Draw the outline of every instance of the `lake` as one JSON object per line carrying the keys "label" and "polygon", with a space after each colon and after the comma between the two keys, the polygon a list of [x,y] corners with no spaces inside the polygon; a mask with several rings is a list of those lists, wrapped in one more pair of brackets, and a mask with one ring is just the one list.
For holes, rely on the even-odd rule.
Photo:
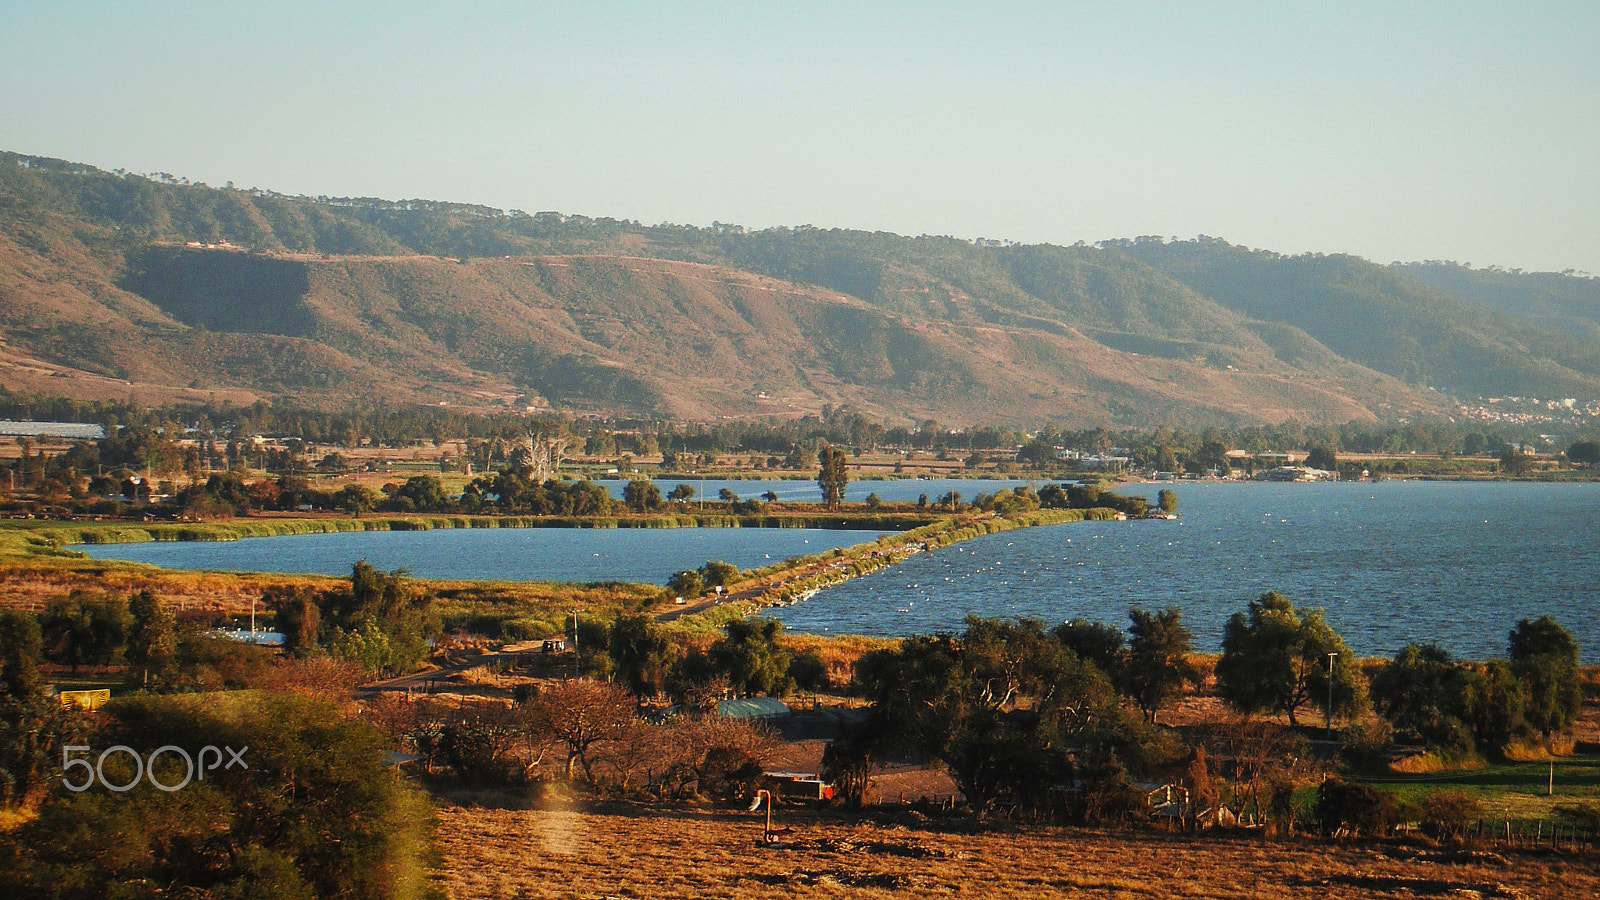
{"label": "lake", "polygon": [[1052,624],[1077,616],[1127,626],[1127,606],[1180,608],[1200,650],[1217,651],[1226,619],[1264,591],[1277,590],[1303,607],[1324,607],[1327,619],[1360,655],[1391,655],[1409,641],[1435,641],[1457,654],[1479,658],[1505,654],[1506,635],[1519,619],[1549,613],[1575,635],[1588,662],[1600,661],[1600,484],[1446,483],[1407,482],[1318,484],[1182,483],[1123,489],[1152,496],[1160,486],[1173,487],[1179,493],[1181,520],[1083,523],[1016,531],[971,540],[824,591],[805,603],[775,611],[789,628],[805,632],[892,635],[961,630],[965,615],[1034,617]]}
{"label": "lake", "polygon": [[[1411,482],[1302,484],[1179,482],[1123,488],[1152,497],[1164,485],[1179,492],[1181,519],[1172,521],[1090,522],[1008,532],[954,545],[822,592],[803,604],[772,611],[792,629],[809,632],[899,635],[961,629],[965,615],[1034,617],[1050,623],[1081,616],[1126,626],[1128,605],[1181,608],[1199,650],[1216,651],[1226,619],[1263,591],[1278,590],[1303,607],[1320,607],[1357,653],[1390,655],[1409,640],[1436,641],[1455,653],[1478,658],[1504,653],[1506,634],[1520,618],[1550,613],[1576,636],[1586,661],[1600,661],[1600,484],[1448,483]],[[405,567],[421,578],[664,582],[671,572],[719,558],[745,568],[872,539],[876,532],[799,529],[687,529],[484,529],[352,533],[251,539],[225,543],[151,543],[79,547],[95,557],[127,559],[184,569],[227,569],[345,574],[357,558],[385,569]],[[967,480],[852,482],[852,498],[875,490],[886,499],[991,492],[1010,482]],[[814,500],[815,485],[804,481],[705,481],[712,496],[724,484],[745,498],[773,489],[783,496]]]}
{"label": "lake", "polygon": [[[966,501],[980,493],[993,493],[1001,489],[1021,485],[1030,485],[1036,488],[1048,482],[1008,479],[901,478],[880,480],[851,481],[846,485],[845,501],[863,502],[873,492],[886,502],[915,502],[925,493],[931,503],[953,490]],[[724,487],[743,499],[759,499],[767,492],[775,493],[780,501],[821,503],[821,492],[814,479],[778,480],[700,479],[679,477],[653,479],[663,496],[682,483],[696,490],[694,499],[715,500]],[[596,483],[605,485],[614,498],[621,499],[627,480],[607,479]]]}
{"label": "lake", "polygon": [[664,584],[672,573],[718,558],[744,568],[756,568],[788,558],[874,540],[881,532],[816,529],[698,528],[642,529],[499,528],[356,532],[252,538],[222,542],[158,542],[75,546],[95,558],[128,560],[179,569],[285,572],[348,575],[355,560],[364,559],[381,570],[405,568],[418,578],[556,581],[566,582],[623,581]]}

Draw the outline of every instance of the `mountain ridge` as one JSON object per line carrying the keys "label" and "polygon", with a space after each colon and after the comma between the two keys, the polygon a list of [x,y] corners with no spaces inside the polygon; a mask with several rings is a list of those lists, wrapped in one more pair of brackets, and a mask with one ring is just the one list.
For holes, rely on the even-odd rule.
{"label": "mountain ridge", "polygon": [[[1327,423],[1448,415],[1452,399],[1485,387],[1600,396],[1600,346],[1568,318],[1519,316],[1408,273],[1350,257],[1286,257],[1217,242],[1108,241],[1101,246],[1016,245],[841,230],[662,226],[424,201],[320,200],[160,181],[0,152],[0,385],[39,392],[129,390],[157,400],[285,396],[320,404],[384,401],[520,407],[663,417],[794,416],[841,404],[884,418],[961,422],[1204,425],[1296,420]],[[1316,316],[1291,302],[1297,296],[1329,307]],[[1361,330],[1364,315],[1387,330]]]}

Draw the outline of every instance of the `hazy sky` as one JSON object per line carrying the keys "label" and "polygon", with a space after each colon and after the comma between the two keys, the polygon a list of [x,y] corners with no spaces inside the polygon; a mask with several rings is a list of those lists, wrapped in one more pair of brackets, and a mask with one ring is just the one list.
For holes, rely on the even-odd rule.
{"label": "hazy sky", "polygon": [[959,3],[733,4],[493,3],[88,3],[0,1],[0,149],[292,193],[440,199],[660,222],[818,225],[1058,243],[1149,234],[1214,237],[1287,252],[1353,252],[1382,262],[1434,258],[1544,270],[1600,270],[1600,3]]}

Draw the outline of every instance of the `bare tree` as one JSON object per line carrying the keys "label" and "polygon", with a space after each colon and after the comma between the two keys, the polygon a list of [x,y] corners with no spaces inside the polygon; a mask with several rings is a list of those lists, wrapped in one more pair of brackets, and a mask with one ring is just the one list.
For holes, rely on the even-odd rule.
{"label": "bare tree", "polygon": [[586,781],[594,786],[595,780],[590,750],[596,743],[614,739],[635,719],[633,698],[627,690],[615,684],[586,680],[572,680],[551,685],[542,689],[529,705],[531,722],[537,730],[547,733],[567,746],[565,777],[570,780],[573,776],[575,763],[582,767]]}

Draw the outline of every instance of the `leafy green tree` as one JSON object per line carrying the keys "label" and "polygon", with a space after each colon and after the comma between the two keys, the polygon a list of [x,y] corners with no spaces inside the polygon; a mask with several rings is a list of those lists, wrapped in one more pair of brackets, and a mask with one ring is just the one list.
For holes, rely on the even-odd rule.
{"label": "leafy green tree", "polygon": [[711,661],[719,671],[726,674],[733,689],[744,695],[766,695],[781,696],[789,691],[788,672],[791,655],[778,641],[784,627],[780,621],[769,618],[734,619],[725,626],[725,634],[711,645],[708,652]]}
{"label": "leafy green tree", "polygon": [[821,776],[835,786],[838,798],[850,809],[860,809],[869,795],[872,771],[890,749],[887,740],[888,730],[879,722],[870,719],[857,724],[848,724],[842,727],[840,734],[826,745],[821,762]]}
{"label": "leafy green tree", "polygon": [[383,505],[390,510],[403,512],[416,511],[439,511],[447,508],[449,503],[440,479],[433,475],[417,475],[407,479]]}
{"label": "leafy green tree", "polygon": [[1097,667],[1110,678],[1115,680],[1121,677],[1126,657],[1125,648],[1126,636],[1123,631],[1109,624],[1082,618],[1073,618],[1056,627],[1052,633],[1057,640],[1083,660]]}
{"label": "leafy green tree", "polygon": [[656,485],[646,479],[635,479],[630,481],[624,489],[624,503],[631,510],[635,512],[647,512],[660,508],[663,504],[660,490]]}
{"label": "leafy green tree", "polygon": [[[55,790],[46,800],[35,820],[0,836],[0,860],[12,890],[20,897],[130,897],[175,896],[290,898],[342,897],[351,900],[419,900],[430,892],[427,864],[433,852],[428,803],[400,775],[384,765],[386,737],[367,725],[343,721],[332,704],[304,696],[240,692],[199,696],[138,695],[113,701],[101,731],[82,743],[98,747],[122,744],[145,754],[168,745],[195,753],[207,745],[241,752],[243,764],[233,764],[228,752],[180,790],[166,792],[143,780],[127,792]],[[185,781],[186,762],[169,750],[154,763],[155,780],[171,786]],[[131,781],[134,772],[126,754],[107,757],[105,774],[119,784]]]}
{"label": "leafy green tree", "polygon": [[99,666],[110,665],[121,657],[125,646],[129,619],[128,607],[125,602],[84,591],[75,591],[68,596],[49,603],[40,619],[45,654],[54,661],[70,665],[75,673],[81,665]]}
{"label": "leafy green tree", "polygon": [[724,487],[719,490],[718,495],[719,500],[723,502],[730,503],[737,502],[740,498],[732,489]]}
{"label": "leafy green tree", "polygon": [[684,483],[680,483],[668,492],[667,497],[670,501],[685,503],[692,499],[696,494],[696,489],[691,485]]}
{"label": "leafy green tree", "polygon": [[1468,715],[1470,668],[1454,661],[1447,651],[1435,644],[1420,645],[1413,643],[1403,648],[1372,680],[1372,697],[1379,713],[1401,733],[1413,735],[1433,748],[1469,749],[1473,742],[1473,733],[1467,722]]}
{"label": "leafy green tree", "polygon": [[42,637],[36,617],[26,612],[0,611],[0,806],[23,806],[37,799],[59,770],[62,747],[82,743],[83,717],[73,706],[61,705],[45,695],[38,669],[42,656]]}
{"label": "leafy green tree", "polygon": [[713,590],[719,587],[725,587],[737,580],[740,574],[738,567],[726,562],[718,560],[709,560],[699,570],[703,589]]}
{"label": "leafy green tree", "polygon": [[349,484],[340,489],[334,496],[334,501],[337,506],[357,517],[375,509],[381,497],[370,488],[360,484]]}
{"label": "leafy green tree", "polygon": [[1034,620],[1010,622],[969,617],[965,634],[921,636],[908,639],[896,650],[873,651],[860,659],[856,678],[886,730],[901,735],[944,764],[980,818],[1005,798],[1042,813],[1049,799],[1038,787],[1070,780],[1076,775],[1073,754],[1111,747],[1125,738],[1116,694],[1105,675],[1072,652]]}
{"label": "leafy green tree", "polygon": [[1509,446],[1499,455],[1500,470],[1511,475],[1519,475],[1526,474],[1534,468],[1534,461],[1531,455],[1523,453],[1518,446]]}
{"label": "leafy green tree", "polygon": [[1528,702],[1527,689],[1514,673],[1510,664],[1504,660],[1493,659],[1479,667],[1474,666],[1468,670],[1465,681],[1465,714],[1478,747],[1501,749],[1528,729],[1524,714]]}
{"label": "leafy green tree", "polygon": [[1191,648],[1192,635],[1182,623],[1180,611],[1175,607],[1153,613],[1134,607],[1130,609],[1130,637],[1123,679],[1123,689],[1142,711],[1146,722],[1154,723],[1156,713],[1180,694],[1184,684],[1197,682],[1200,675],[1188,658]]}
{"label": "leafy green tree", "polygon": [[1184,462],[1185,471],[1192,474],[1207,474],[1214,471],[1223,476],[1230,474],[1231,464],[1227,454],[1229,448],[1225,443],[1218,441],[1207,441],[1197,450],[1190,454]]}
{"label": "leafy green tree", "polygon": [[432,610],[433,595],[415,584],[403,568],[385,574],[362,559],[353,565],[349,588],[326,591],[318,596],[320,617],[331,635],[330,648],[343,658],[369,663],[368,669],[408,671],[420,665],[427,652],[427,638],[438,633],[439,624]]}
{"label": "leafy green tree", "polygon": [[1162,489],[1158,491],[1158,505],[1162,512],[1169,514],[1175,514],[1178,509],[1178,496],[1176,492],[1170,489]]}
{"label": "leafy green tree", "polygon": [[677,597],[692,598],[700,596],[704,591],[704,586],[700,572],[693,570],[684,570],[670,575],[666,586],[669,593]]}
{"label": "leafy green tree", "polygon": [[609,629],[608,648],[613,670],[636,696],[645,697],[654,696],[660,690],[672,660],[671,645],[654,618],[644,614],[625,614],[617,617]]}
{"label": "leafy green tree", "polygon": [[1566,454],[1569,460],[1574,463],[1592,466],[1600,463],[1600,442],[1590,441],[1578,441],[1570,445],[1567,449]]}
{"label": "leafy green tree", "polygon": [[262,598],[265,606],[274,614],[275,628],[284,635],[283,651],[297,657],[304,657],[315,651],[319,645],[321,614],[320,609],[310,591],[299,585],[274,585],[267,589]]}
{"label": "leafy green tree", "polygon": [[1291,725],[1297,724],[1297,710],[1328,696],[1329,654],[1338,654],[1332,659],[1333,711],[1351,716],[1359,712],[1366,702],[1361,677],[1349,647],[1324,621],[1320,610],[1309,611],[1303,618],[1296,612],[1292,600],[1270,591],[1249,604],[1248,611],[1234,614],[1224,627],[1223,653],[1216,666],[1217,690],[1226,703],[1243,712],[1263,711],[1286,714]]}
{"label": "leafy green tree", "polygon": [[126,655],[129,663],[141,670],[143,683],[148,686],[153,672],[159,680],[167,673],[174,661],[176,652],[176,624],[174,615],[161,598],[148,590],[141,590],[130,597],[128,606],[131,616]]}
{"label": "leafy green tree", "polygon": [[26,701],[37,697],[43,687],[37,667],[42,658],[42,637],[38,621],[32,614],[19,611],[0,612],[0,686],[13,700]]}
{"label": "leafy green tree", "polygon": [[1336,453],[1331,447],[1320,446],[1312,449],[1308,454],[1304,462],[1307,467],[1330,471],[1335,471],[1339,465]]}
{"label": "leafy green tree", "polygon": [[1581,687],[1578,675],[1579,648],[1572,636],[1550,616],[1546,615],[1536,620],[1522,619],[1509,636],[1509,654],[1512,670],[1526,688],[1527,703],[1524,713],[1527,722],[1548,738],[1555,732],[1567,730],[1578,718],[1582,701]]}
{"label": "leafy green tree", "polygon": [[815,650],[808,649],[793,656],[788,667],[788,677],[802,691],[815,692],[830,687],[829,669],[825,661]]}
{"label": "leafy green tree", "polygon": [[821,490],[823,502],[829,511],[837,509],[843,500],[848,480],[847,462],[849,457],[842,449],[824,446],[819,453],[820,470],[816,480]]}

